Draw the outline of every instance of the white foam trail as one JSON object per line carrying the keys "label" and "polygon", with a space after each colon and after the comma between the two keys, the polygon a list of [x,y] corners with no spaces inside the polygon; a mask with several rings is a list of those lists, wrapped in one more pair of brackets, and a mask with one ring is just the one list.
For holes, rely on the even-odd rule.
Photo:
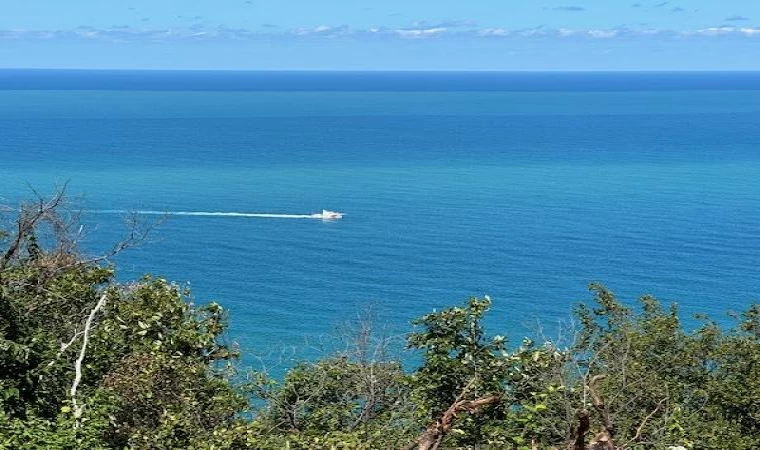
{"label": "white foam trail", "polygon": [[190,216],[211,217],[231,217],[254,218],[300,219],[323,219],[322,214],[281,214],[259,213],[225,212],[189,211],[168,211],[146,210],[128,211],[130,210],[90,210],[84,212],[98,214],[128,214],[132,213],[142,215]]}

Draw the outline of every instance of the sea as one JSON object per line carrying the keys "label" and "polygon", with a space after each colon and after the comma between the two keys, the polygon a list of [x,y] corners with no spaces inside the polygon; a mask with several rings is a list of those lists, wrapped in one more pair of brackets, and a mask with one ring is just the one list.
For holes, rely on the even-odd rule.
{"label": "sea", "polygon": [[[229,310],[229,339],[239,345],[247,365],[275,370],[328,354],[348,325],[365,315],[401,349],[411,320],[434,310],[461,304],[472,296],[491,296],[494,305],[486,320],[488,330],[518,344],[524,336],[558,336],[568,331],[575,305],[593,300],[588,283],[601,282],[631,306],[644,294],[678,304],[685,319],[702,312],[728,324],[727,311],[739,311],[760,300],[760,73],[294,72],[180,72],[41,70],[0,70],[0,204],[10,206],[65,184],[72,208],[82,211],[82,252],[103,255],[128,233],[127,211],[142,212],[145,225],[167,215],[140,245],[112,258],[123,283],[150,273],[192,288],[195,303],[216,301]],[[306,217],[323,209],[343,212],[343,219],[328,221]]]}

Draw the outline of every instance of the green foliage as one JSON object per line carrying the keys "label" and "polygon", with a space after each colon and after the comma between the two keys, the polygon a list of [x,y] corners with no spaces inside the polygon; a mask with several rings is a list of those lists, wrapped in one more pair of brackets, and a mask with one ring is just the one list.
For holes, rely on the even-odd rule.
{"label": "green foliage", "polygon": [[692,332],[685,331],[679,319],[675,304],[666,311],[653,297],[643,297],[640,302],[640,313],[625,307],[606,289],[597,285],[591,285],[596,297],[597,308],[581,307],[578,312],[583,328],[575,353],[577,364],[590,375],[603,374],[606,378],[599,384],[599,393],[604,398],[614,424],[616,441],[636,447],[635,442],[655,442],[701,449],[747,449],[760,448],[760,348],[760,336],[756,333],[757,305],[753,306],[744,314],[738,327],[724,332],[716,323],[708,321]]}
{"label": "green foliage", "polygon": [[44,449],[65,450],[78,450],[82,449],[103,450],[110,449],[102,442],[102,433],[106,423],[102,420],[90,420],[85,427],[75,428],[73,419],[69,411],[64,408],[57,417],[50,419],[45,419],[34,416],[29,416],[22,419],[4,416],[0,417],[0,450],[40,450]]}
{"label": "green foliage", "polygon": [[532,441],[537,439],[550,440],[554,434],[565,438],[567,425],[560,420],[562,430],[551,428],[558,416],[549,411],[550,402],[564,399],[563,386],[557,376],[567,356],[550,345],[537,348],[528,338],[514,351],[508,352],[505,338],[499,335],[488,337],[482,325],[482,319],[490,308],[491,300],[486,298],[472,298],[462,307],[451,308],[429,314],[412,323],[423,329],[410,335],[408,342],[410,348],[423,350],[423,365],[410,376],[408,383],[419,416],[428,423],[437,419],[456,402],[494,396],[500,397],[500,401],[474,413],[460,415],[446,441],[450,445],[460,447],[487,443],[497,447],[527,448]]}
{"label": "green foliage", "polygon": [[408,341],[408,348],[423,350],[423,364],[413,375],[410,382],[416,404],[432,418],[441,414],[456,400],[463,395],[474,397],[501,392],[504,378],[507,372],[506,348],[504,339],[501,335],[488,340],[481,324],[481,320],[490,307],[491,301],[487,298],[481,299],[471,298],[464,307],[455,307],[432,313],[414,321],[413,324],[423,329],[410,335]]}
{"label": "green foliage", "polygon": [[684,328],[675,305],[667,307],[647,295],[636,306],[624,305],[606,288],[592,284],[594,302],[576,308],[577,327],[564,336],[568,344],[524,339],[518,347],[508,347],[504,336],[489,336],[481,324],[491,305],[490,298],[472,298],[463,305],[433,312],[413,321],[416,330],[408,336],[407,348],[420,358],[419,366],[408,372],[373,339],[368,327],[359,327],[354,349],[316,361],[299,363],[278,380],[256,372],[245,383],[233,368],[239,352],[225,341],[226,313],[218,304],[195,305],[188,290],[160,278],[147,277],[126,286],[113,281],[114,269],[81,257],[66,234],[71,227],[57,210],[58,200],[23,209],[16,228],[0,232],[0,450],[159,449],[227,450],[250,449],[360,449],[401,448],[437,432],[431,448],[556,449],[578,440],[587,449],[605,440],[617,449],[663,449],[673,445],[695,450],[760,449],[760,305],[752,305],[743,313],[734,315],[736,326],[728,330],[705,317],[695,329]]}
{"label": "green foliage", "polygon": [[[252,430],[239,418],[248,408],[248,395],[232,382],[233,372],[225,362],[237,357],[237,352],[223,342],[227,315],[218,304],[194,307],[187,291],[163,280],[148,277],[132,285],[118,285],[113,280],[113,270],[80,257],[67,238],[61,216],[41,205],[40,210],[25,209],[19,219],[18,233],[5,233],[7,247],[0,251],[0,448],[25,449],[210,448],[240,448],[239,442],[247,442]],[[53,225],[55,239],[38,239],[43,224]],[[82,360],[80,382],[74,383],[80,356]]]}
{"label": "green foliage", "polygon": [[274,381],[263,374],[258,374],[254,383],[259,397],[266,401],[267,407],[257,417],[258,423],[284,435],[292,448],[374,448],[380,441],[394,447],[413,437],[416,428],[411,412],[406,406],[407,390],[404,381],[406,377],[398,363],[381,361],[356,361],[340,355],[313,363],[301,363],[289,371],[281,382]]}
{"label": "green foliage", "polygon": [[[481,323],[482,318],[490,308],[491,302],[487,297],[482,299],[471,298],[464,307],[454,307],[431,313],[411,323],[421,329],[411,334],[408,339],[408,348],[422,351],[422,365],[410,376],[408,383],[418,418],[426,424],[436,420],[455,402],[474,399],[488,395],[501,395],[504,390],[504,382],[509,373],[505,339],[501,336],[487,337]],[[483,440],[483,428],[486,421],[503,416],[504,410],[497,405],[484,413],[476,416],[470,415],[459,421],[451,438],[456,445],[474,444]]]}
{"label": "green foliage", "polygon": [[282,429],[315,432],[353,430],[363,423],[387,412],[388,408],[403,394],[400,385],[403,374],[398,364],[387,363],[369,363],[365,365],[342,358],[333,358],[313,363],[301,363],[287,373],[282,383],[277,385],[276,390],[265,395],[271,404],[270,419]]}

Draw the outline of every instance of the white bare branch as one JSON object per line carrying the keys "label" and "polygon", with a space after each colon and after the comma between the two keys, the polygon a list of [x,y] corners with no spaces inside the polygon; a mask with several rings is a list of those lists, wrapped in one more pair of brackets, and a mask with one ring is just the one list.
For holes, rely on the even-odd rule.
{"label": "white bare branch", "polygon": [[74,342],[85,332],[76,330],[75,331],[72,337],[69,341],[65,343],[61,343],[60,349],[55,358],[49,362],[46,366],[48,368],[53,366],[56,362],[70,346],[74,344]]}
{"label": "white bare branch", "polygon": [[82,378],[82,364],[85,358],[89,339],[90,332],[92,328],[94,320],[98,312],[105,306],[107,299],[107,293],[103,293],[99,300],[90,312],[84,326],[82,344],[79,355],[75,363],[75,376],[70,390],[70,394],[75,420],[75,426],[78,426],[79,422],[84,410],[84,404],[80,405],[77,400],[77,390]]}

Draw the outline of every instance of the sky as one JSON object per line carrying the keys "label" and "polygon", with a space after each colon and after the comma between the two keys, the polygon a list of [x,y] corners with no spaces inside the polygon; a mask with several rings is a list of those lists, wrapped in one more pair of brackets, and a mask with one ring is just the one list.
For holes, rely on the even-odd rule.
{"label": "sky", "polygon": [[573,0],[122,0],[0,0],[0,68],[162,69],[339,70],[760,70],[760,0],[677,0],[673,1]]}

